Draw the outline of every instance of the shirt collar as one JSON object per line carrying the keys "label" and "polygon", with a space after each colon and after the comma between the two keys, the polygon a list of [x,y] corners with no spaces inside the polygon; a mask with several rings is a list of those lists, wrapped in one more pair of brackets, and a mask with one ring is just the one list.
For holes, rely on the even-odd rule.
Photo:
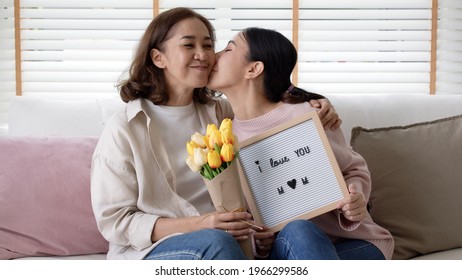
{"label": "shirt collar", "polygon": [[129,122],[134,118],[141,112],[145,114],[148,119],[150,119],[150,117],[148,113],[148,104],[145,102],[152,102],[143,98],[137,98],[137,99],[129,101],[127,105],[127,109],[126,110],[128,122]]}

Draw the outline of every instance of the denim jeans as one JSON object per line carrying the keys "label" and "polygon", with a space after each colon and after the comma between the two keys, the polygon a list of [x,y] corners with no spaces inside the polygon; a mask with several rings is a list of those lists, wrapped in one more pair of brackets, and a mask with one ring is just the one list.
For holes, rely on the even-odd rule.
{"label": "denim jeans", "polygon": [[221,230],[215,229],[206,229],[198,231],[174,236],[162,242],[151,251],[144,259],[149,260],[242,260],[247,259],[240,248],[238,242],[229,234]]}
{"label": "denim jeans", "polygon": [[347,239],[335,244],[333,244],[329,237],[312,222],[307,220],[296,220],[288,224],[280,231],[276,237],[268,259],[283,260],[368,260],[366,259],[376,260],[385,259],[380,250],[372,244],[363,240]]}

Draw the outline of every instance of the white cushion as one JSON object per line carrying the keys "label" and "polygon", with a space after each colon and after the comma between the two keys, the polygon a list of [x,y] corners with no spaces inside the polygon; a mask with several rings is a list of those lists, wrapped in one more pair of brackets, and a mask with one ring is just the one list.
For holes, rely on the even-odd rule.
{"label": "white cushion", "polygon": [[103,99],[97,99],[101,112],[102,116],[102,120],[103,126],[107,122],[110,117],[116,112],[122,109],[123,109],[126,104],[119,98],[105,98]]}
{"label": "white cushion", "polygon": [[8,134],[8,126],[6,125],[0,125],[0,136],[3,136]]}
{"label": "white cushion", "polygon": [[349,142],[352,128],[356,126],[360,126],[364,128],[372,128],[407,125],[414,123],[429,121],[462,114],[462,95],[436,95],[432,96],[427,94],[401,94],[403,95],[389,94],[353,95],[330,94],[332,95],[326,95],[332,103],[339,114],[343,122],[341,126],[347,141]]}
{"label": "white cushion", "polygon": [[99,136],[103,128],[103,123],[101,109],[96,99],[74,100],[64,100],[44,98],[16,96],[12,100],[9,113],[9,121],[8,134],[12,136],[50,136],[54,135],[59,136]]}

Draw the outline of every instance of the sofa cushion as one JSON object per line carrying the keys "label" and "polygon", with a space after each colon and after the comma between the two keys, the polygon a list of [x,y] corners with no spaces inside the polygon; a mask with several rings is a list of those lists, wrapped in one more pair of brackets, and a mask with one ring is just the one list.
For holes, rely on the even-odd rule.
{"label": "sofa cushion", "polygon": [[108,251],[108,244],[98,230],[91,206],[90,191],[90,180],[91,158],[97,142],[97,138],[89,137],[0,137],[0,259],[8,259],[29,256],[42,256],[55,255],[59,256],[104,253]]}
{"label": "sofa cushion", "polygon": [[370,214],[376,222],[389,230],[395,239],[394,259],[408,259],[421,255],[448,249],[462,247],[462,220],[459,215],[462,211],[462,183],[462,115],[404,126],[372,129],[366,129],[359,127],[353,128],[351,143],[352,147],[365,158],[371,172],[372,182],[372,190],[370,198]]}
{"label": "sofa cushion", "polygon": [[330,94],[326,95],[332,103],[343,121],[341,127],[347,140],[351,138],[351,131],[353,127],[358,126],[366,128],[373,128],[395,126],[404,126],[410,124],[430,121],[457,115],[462,114],[462,95],[446,95],[440,94],[436,95],[422,94],[372,94]]}
{"label": "sofa cushion", "polygon": [[17,96],[12,99],[9,112],[9,119],[8,134],[12,136],[86,136],[98,137],[103,129],[102,113],[97,99],[68,100],[23,96]]}

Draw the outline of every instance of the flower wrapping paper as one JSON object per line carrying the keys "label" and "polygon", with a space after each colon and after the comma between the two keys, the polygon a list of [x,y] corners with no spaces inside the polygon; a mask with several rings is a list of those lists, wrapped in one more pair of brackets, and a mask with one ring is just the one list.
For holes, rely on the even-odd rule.
{"label": "flower wrapping paper", "polygon": [[[219,212],[241,212],[246,211],[246,201],[242,191],[238,169],[238,164],[233,163],[211,180],[206,179],[204,178],[205,183],[215,208]],[[245,255],[250,259],[254,259],[253,246],[253,239],[250,234],[248,239],[242,241],[238,241],[241,248]]]}

